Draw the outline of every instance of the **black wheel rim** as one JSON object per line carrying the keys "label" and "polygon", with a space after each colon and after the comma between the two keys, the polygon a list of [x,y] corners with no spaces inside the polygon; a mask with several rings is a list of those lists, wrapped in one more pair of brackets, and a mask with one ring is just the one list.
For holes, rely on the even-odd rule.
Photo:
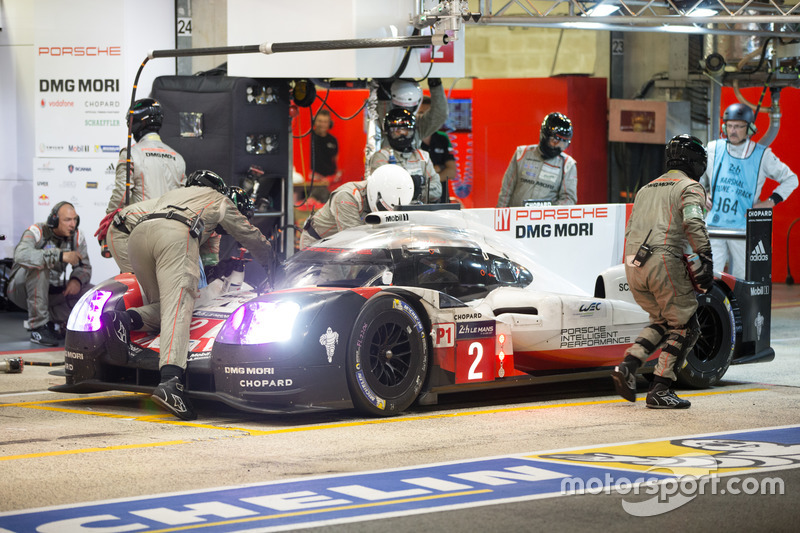
{"label": "black wheel rim", "polygon": [[393,396],[392,392],[402,393],[404,389],[403,385],[409,378],[413,363],[413,357],[412,345],[409,333],[410,328],[390,316],[377,318],[372,324],[367,351],[367,364],[368,368],[367,379],[371,387],[379,394],[385,396]]}
{"label": "black wheel rim", "polygon": [[694,357],[703,367],[707,366],[709,367],[713,366],[714,359],[719,355],[723,340],[723,326],[721,316],[709,306],[702,305],[698,308],[697,315],[698,321],[700,325],[700,334],[694,348],[693,353]]}

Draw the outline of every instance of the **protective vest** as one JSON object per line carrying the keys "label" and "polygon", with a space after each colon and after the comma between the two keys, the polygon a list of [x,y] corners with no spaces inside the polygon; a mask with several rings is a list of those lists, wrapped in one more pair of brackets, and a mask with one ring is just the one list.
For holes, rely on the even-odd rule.
{"label": "protective vest", "polygon": [[743,159],[735,157],[728,153],[727,143],[721,142],[716,144],[715,153],[715,166],[712,177],[712,189],[711,194],[713,205],[706,222],[710,226],[735,229],[745,229],[746,218],[742,213],[754,205],[759,170],[766,147],[762,145],[757,144],[749,157]]}

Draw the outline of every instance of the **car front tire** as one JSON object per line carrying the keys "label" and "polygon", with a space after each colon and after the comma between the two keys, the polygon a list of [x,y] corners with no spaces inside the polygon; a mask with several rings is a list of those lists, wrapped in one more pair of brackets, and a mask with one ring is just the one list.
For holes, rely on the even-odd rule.
{"label": "car front tire", "polygon": [[416,310],[404,298],[394,295],[378,295],[367,302],[361,310],[355,322],[347,355],[347,378],[353,404],[359,410],[368,414],[382,416],[397,415],[409,407],[417,397],[425,380],[429,362],[428,346],[424,324]]}

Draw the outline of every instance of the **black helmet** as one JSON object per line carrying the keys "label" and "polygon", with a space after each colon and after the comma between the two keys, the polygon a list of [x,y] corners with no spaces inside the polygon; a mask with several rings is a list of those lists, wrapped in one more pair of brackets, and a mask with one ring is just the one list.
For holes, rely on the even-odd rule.
{"label": "black helmet", "polygon": [[702,142],[696,137],[686,134],[682,134],[672,138],[666,145],[665,154],[666,164],[667,170],[675,169],[683,171],[692,179],[699,180],[705,171],[707,162],[707,152]]}
{"label": "black helmet", "polygon": [[227,189],[224,180],[219,175],[212,171],[208,170],[196,170],[187,177],[185,185],[186,187],[197,186],[210,187],[221,193],[225,194]]}
{"label": "black helmet", "polygon": [[390,146],[397,151],[404,152],[412,150],[415,133],[415,117],[411,112],[403,108],[395,108],[387,112],[384,123],[384,133],[388,139]]}
{"label": "black helmet", "polygon": [[[561,153],[569,144],[573,135],[573,131],[572,122],[564,114],[557,112],[553,112],[546,116],[541,125],[539,149],[545,159],[549,159],[555,157]],[[549,144],[550,138],[556,138],[560,141],[558,146],[554,147]]]}
{"label": "black helmet", "polygon": [[138,141],[148,132],[159,132],[163,121],[163,112],[159,102],[151,98],[144,98],[136,101],[129,111],[132,116],[132,122],[131,131],[135,139]]}
{"label": "black helmet", "polygon": [[734,103],[726,108],[723,114],[723,133],[727,134],[725,122],[732,120],[739,120],[747,123],[747,136],[755,135],[756,129],[754,124],[755,118],[754,112],[750,107],[745,104],[739,103]]}
{"label": "black helmet", "polygon": [[249,219],[254,215],[254,204],[250,197],[241,187],[232,186],[227,189],[226,195],[236,206],[240,213]]}

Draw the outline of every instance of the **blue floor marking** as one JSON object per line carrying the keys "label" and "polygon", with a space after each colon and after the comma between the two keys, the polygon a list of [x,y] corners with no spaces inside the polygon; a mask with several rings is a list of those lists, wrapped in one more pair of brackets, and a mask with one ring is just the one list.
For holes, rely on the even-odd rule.
{"label": "blue floor marking", "polygon": [[[500,457],[372,472],[310,478],[173,494],[0,513],[0,533],[90,531],[103,527],[105,532],[124,531],[201,531],[225,532],[256,528],[282,528],[317,522],[363,520],[380,515],[427,512],[438,509],[565,495],[564,483],[605,479],[608,486],[612,486],[615,479],[627,479],[639,483],[673,477],[669,474],[608,466],[601,463],[579,464],[514,455]],[[719,434],[682,437],[676,441],[711,441],[736,445],[736,441],[761,444],[769,457],[791,465],[796,460],[800,468],[800,426],[760,430],[746,430]],[[754,452],[743,452],[738,447],[733,451],[714,451],[723,455],[750,453],[745,457],[757,457]],[[624,446],[610,444],[592,447],[591,450]],[[564,455],[579,456],[581,450],[571,449]],[[656,444],[670,439],[648,441]],[[560,455],[557,450],[545,455]]]}

